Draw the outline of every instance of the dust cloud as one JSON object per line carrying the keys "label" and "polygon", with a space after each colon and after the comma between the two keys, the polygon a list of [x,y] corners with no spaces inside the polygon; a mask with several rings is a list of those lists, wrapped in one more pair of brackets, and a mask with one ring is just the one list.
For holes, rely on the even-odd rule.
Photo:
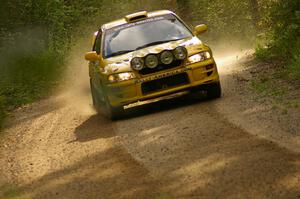
{"label": "dust cloud", "polygon": [[91,43],[89,38],[79,38],[76,42],[72,47],[70,53],[66,59],[66,70],[62,81],[63,83],[61,87],[59,88],[57,96],[63,100],[68,105],[72,106],[72,108],[82,115],[91,115],[95,113],[92,103],[90,92],[89,80],[88,67],[88,62],[84,58],[84,54],[90,50]]}

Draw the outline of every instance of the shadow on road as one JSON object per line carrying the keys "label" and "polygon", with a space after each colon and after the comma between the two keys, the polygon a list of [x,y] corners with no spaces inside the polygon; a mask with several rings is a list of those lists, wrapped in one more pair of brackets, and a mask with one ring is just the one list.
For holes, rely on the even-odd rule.
{"label": "shadow on road", "polygon": [[179,97],[167,100],[164,100],[132,108],[126,110],[124,116],[121,120],[128,120],[139,117],[144,116],[150,115],[174,109],[174,110],[177,109],[189,106],[191,106],[198,103],[202,103],[207,101],[207,98],[203,94],[199,92],[200,93],[194,93]]}
{"label": "shadow on road", "polygon": [[116,135],[113,131],[112,122],[103,116],[99,114],[97,114],[92,116],[85,121],[79,126],[75,129],[75,132],[76,140],[74,141],[85,142],[96,139],[113,137]]}
{"label": "shadow on road", "polygon": [[25,195],[29,194],[31,198],[51,199],[56,198],[75,199],[73,198],[87,199],[110,198],[145,198],[145,196],[152,198],[155,198],[158,183],[148,175],[148,172],[135,161],[124,149],[117,147],[113,147],[93,155],[91,155],[68,167],[51,173],[42,177],[42,178],[23,188]]}

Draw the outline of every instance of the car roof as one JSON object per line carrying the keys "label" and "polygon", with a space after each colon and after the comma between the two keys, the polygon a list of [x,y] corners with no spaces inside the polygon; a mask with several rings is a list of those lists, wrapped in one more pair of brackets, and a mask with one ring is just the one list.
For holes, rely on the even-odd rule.
{"label": "car roof", "polygon": [[[125,17],[105,24],[101,27],[102,31],[104,31],[108,29],[110,29],[117,26],[125,24],[126,24],[130,23],[126,21]],[[167,10],[160,10],[158,11],[148,12],[147,15],[148,18],[153,17],[155,17],[168,14],[175,14],[171,11]]]}

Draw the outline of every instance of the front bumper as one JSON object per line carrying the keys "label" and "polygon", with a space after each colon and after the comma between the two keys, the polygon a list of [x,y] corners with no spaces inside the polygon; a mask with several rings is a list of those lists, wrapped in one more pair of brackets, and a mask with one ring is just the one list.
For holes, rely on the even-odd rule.
{"label": "front bumper", "polygon": [[[159,97],[173,93],[180,92],[184,90],[188,90],[201,85],[213,82],[219,81],[219,76],[216,64],[213,58],[202,62],[200,62],[183,67],[164,71],[146,76],[139,79],[135,79],[131,80],[107,85],[107,93],[111,106],[125,106],[129,104]],[[182,73],[186,73],[188,78],[187,82],[183,84],[175,85],[162,88],[149,93],[144,93],[142,86],[143,83],[159,79],[167,78],[169,79],[176,75]]]}

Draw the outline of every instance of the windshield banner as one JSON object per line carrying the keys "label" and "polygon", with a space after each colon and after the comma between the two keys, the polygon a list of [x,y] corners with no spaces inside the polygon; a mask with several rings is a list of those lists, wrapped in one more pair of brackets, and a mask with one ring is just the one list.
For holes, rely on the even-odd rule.
{"label": "windshield banner", "polygon": [[151,18],[147,18],[144,20],[138,21],[136,22],[128,23],[118,26],[112,28],[107,30],[109,32],[119,31],[130,27],[136,26],[142,24],[148,23],[156,21],[158,21],[166,19],[174,19],[175,17],[173,15],[169,14],[168,15],[164,15],[156,17]]}

